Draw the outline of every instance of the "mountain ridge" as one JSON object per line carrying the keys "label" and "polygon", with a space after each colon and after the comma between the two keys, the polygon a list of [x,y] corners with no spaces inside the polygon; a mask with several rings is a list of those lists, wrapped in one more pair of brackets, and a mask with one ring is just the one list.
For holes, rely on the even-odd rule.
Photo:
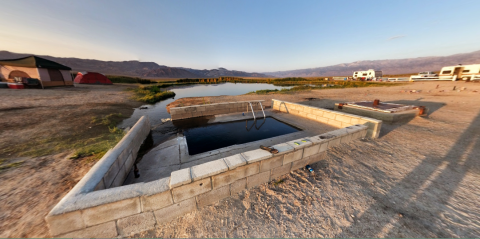
{"label": "mountain ridge", "polygon": [[357,61],[349,63],[342,63],[329,66],[282,71],[262,72],[264,74],[272,75],[276,77],[303,77],[326,76],[351,76],[354,71],[368,70],[369,69],[382,70],[384,75],[402,74],[419,72],[424,71],[438,71],[445,66],[461,64],[480,64],[480,50],[468,53],[460,53],[447,56],[433,56],[412,58],[396,59],[374,60]]}
{"label": "mountain ridge", "polygon": [[[70,57],[56,57],[45,55],[37,55],[40,57],[57,62],[64,65],[71,67],[73,71],[86,71],[97,72],[108,75],[117,75],[150,78],[203,78],[224,76],[245,77],[267,77],[269,76],[259,73],[251,73],[240,71],[230,71],[223,68],[208,70],[197,70],[189,68],[175,67],[171,67],[163,65],[159,65],[154,62],[144,62],[132,60],[128,61],[104,61],[92,59],[85,59]],[[0,51],[0,59],[11,59],[29,56],[34,54],[15,53],[7,51]]]}

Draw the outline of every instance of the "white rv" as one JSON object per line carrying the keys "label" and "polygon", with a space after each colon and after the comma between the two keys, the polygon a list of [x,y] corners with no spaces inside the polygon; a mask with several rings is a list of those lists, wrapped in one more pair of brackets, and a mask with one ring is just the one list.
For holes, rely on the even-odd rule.
{"label": "white rv", "polygon": [[439,74],[439,79],[442,80],[450,80],[454,81],[460,79],[469,81],[472,80],[480,80],[480,64],[474,64],[470,65],[463,65],[451,66],[443,67]]}
{"label": "white rv", "polygon": [[382,71],[375,71],[374,69],[370,69],[366,71],[355,71],[353,74],[353,79],[356,80],[370,80],[383,77]]}

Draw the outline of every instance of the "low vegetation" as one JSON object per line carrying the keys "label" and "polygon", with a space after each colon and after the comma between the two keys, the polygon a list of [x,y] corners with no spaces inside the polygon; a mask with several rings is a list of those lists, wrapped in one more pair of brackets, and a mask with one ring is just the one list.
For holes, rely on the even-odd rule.
{"label": "low vegetation", "polygon": [[[339,88],[351,88],[368,87],[391,86],[395,86],[401,84],[401,83],[374,82],[356,81],[318,81],[316,82],[310,82],[304,85],[294,84],[295,86],[291,88],[285,89],[280,90],[276,89],[273,90],[269,89],[253,91],[246,94],[255,94],[259,95],[270,94],[280,94],[291,93],[299,91],[314,90],[326,89]],[[285,86],[292,86],[290,85],[282,85]]]}
{"label": "low vegetation", "polygon": [[152,86],[139,86],[138,88],[134,88],[133,90],[135,94],[134,96],[134,100],[135,100],[147,103],[152,104],[165,99],[174,97],[175,93],[171,91],[162,91],[161,89],[162,87],[158,85],[154,85]]}
{"label": "low vegetation", "polygon": [[114,83],[120,83],[139,84],[153,84],[158,82],[147,79],[144,79],[136,77],[119,76],[107,75],[107,78]]}

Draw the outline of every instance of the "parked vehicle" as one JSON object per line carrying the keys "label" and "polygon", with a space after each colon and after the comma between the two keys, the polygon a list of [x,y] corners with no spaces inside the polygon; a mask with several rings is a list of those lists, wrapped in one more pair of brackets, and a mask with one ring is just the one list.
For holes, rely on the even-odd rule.
{"label": "parked vehicle", "polygon": [[433,80],[439,80],[439,79],[438,75],[434,72],[430,71],[423,71],[425,72],[421,72],[417,75],[411,76],[409,80],[412,81],[416,81]]}
{"label": "parked vehicle", "polygon": [[383,75],[382,71],[375,71],[374,69],[370,69],[366,71],[357,71],[353,73],[353,79],[356,80],[365,80],[369,81],[375,78],[382,78],[383,76]]}
{"label": "parked vehicle", "polygon": [[480,64],[464,65],[459,64],[461,65],[443,67],[439,75],[439,79],[442,80],[450,80],[455,81],[459,79],[465,80],[467,81],[476,80],[480,80]]}

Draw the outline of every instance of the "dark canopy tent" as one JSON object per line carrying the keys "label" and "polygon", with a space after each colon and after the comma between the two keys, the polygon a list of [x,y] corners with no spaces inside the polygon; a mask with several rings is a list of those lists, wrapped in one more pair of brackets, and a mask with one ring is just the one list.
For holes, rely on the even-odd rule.
{"label": "dark canopy tent", "polygon": [[15,66],[19,67],[40,68],[45,68],[63,70],[71,70],[71,68],[52,61],[42,58],[35,56],[30,56],[28,57],[20,58],[16,59],[0,60],[0,65]]}

